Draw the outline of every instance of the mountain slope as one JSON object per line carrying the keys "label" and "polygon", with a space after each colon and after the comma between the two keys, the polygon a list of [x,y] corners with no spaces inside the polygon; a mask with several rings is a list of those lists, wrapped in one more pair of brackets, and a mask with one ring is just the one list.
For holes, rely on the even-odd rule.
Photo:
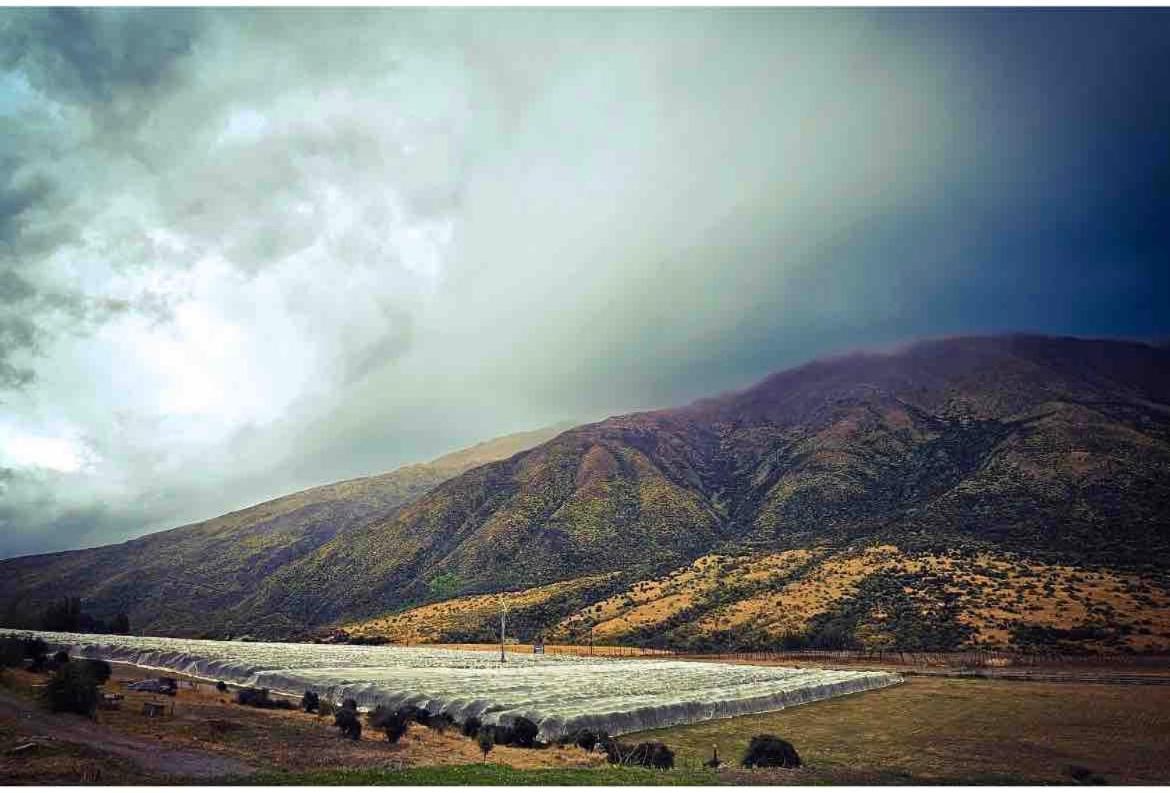
{"label": "mountain slope", "polygon": [[1126,342],[1012,336],[926,341],[892,353],[851,355],[817,362],[772,376],[755,387],[678,409],[624,416],[570,430],[540,447],[449,481],[394,515],[328,544],[272,579],[247,607],[286,612],[309,621],[358,621],[428,601],[427,583],[440,573],[458,578],[460,594],[530,588],[591,574],[620,571],[628,582],[664,574],[712,551],[741,555],[891,542],[905,554],[1022,554],[1039,564],[1102,567],[1157,579],[1170,554],[1166,504],[1170,504],[1170,353],[1161,348]]}
{"label": "mountain slope", "polygon": [[0,614],[9,614],[8,625],[26,618],[49,601],[67,594],[82,597],[98,617],[125,611],[137,631],[176,634],[231,631],[237,627],[224,619],[234,605],[255,591],[260,582],[334,538],[342,537],[369,521],[382,518],[446,480],[482,464],[507,457],[550,439],[569,425],[562,425],[510,435],[442,456],[430,463],[409,465],[388,473],[330,484],[296,493],[203,522],[149,535],[116,545],[0,561]]}

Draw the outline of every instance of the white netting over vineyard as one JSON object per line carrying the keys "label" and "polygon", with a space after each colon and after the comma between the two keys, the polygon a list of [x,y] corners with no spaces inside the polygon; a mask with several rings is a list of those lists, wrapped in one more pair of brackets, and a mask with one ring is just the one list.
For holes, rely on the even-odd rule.
{"label": "white netting over vineyard", "polygon": [[664,660],[644,660],[510,654],[502,665],[497,653],[417,647],[330,645],[218,641],[37,632],[49,642],[67,648],[71,655],[123,662],[297,695],[309,688],[336,702],[352,696],[361,706],[411,704],[452,715],[458,722],[475,715],[486,723],[507,722],[521,715],[539,724],[541,739],[551,740],[581,728],[602,729],[614,735],[641,730],[780,709],[788,706],[900,683],[900,675],[885,672],[808,669]]}

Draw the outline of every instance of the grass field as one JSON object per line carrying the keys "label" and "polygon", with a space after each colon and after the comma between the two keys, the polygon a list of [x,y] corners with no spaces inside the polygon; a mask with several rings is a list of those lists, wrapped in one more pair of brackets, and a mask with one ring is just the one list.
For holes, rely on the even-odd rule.
{"label": "grass field", "polygon": [[627,740],[661,740],[676,751],[680,764],[695,765],[711,756],[713,744],[718,746],[722,760],[738,763],[752,735],[771,732],[793,742],[808,768],[798,773],[781,774],[781,779],[797,783],[836,782],[972,782],[1070,783],[1069,766],[1084,766],[1111,783],[1170,784],[1170,686],[1075,684],[909,677],[904,685],[771,713],[628,735]]}

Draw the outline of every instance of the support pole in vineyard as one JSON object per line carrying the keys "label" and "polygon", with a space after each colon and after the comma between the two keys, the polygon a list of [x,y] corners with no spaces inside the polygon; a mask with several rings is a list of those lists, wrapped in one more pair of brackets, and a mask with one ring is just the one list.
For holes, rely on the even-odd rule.
{"label": "support pole in vineyard", "polygon": [[500,611],[500,663],[506,663],[505,648],[506,616],[507,612],[507,606],[505,598],[501,595],[498,599]]}

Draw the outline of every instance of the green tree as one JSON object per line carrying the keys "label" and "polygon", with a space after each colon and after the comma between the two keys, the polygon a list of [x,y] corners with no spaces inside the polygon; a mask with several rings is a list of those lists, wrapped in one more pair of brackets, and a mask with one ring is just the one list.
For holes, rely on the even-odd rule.
{"label": "green tree", "polygon": [[56,669],[43,690],[44,703],[54,712],[69,712],[92,717],[96,709],[99,696],[98,685],[92,666],[84,661],[70,661]]}
{"label": "green tree", "polygon": [[429,590],[434,597],[439,600],[446,600],[455,596],[461,585],[461,581],[455,573],[449,572],[440,574],[431,579],[428,585]]}

